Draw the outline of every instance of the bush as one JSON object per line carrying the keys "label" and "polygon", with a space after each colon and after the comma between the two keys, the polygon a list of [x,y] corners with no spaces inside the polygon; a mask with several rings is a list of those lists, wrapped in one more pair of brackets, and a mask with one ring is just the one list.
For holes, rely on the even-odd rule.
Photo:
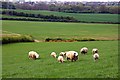
{"label": "bush", "polygon": [[98,41],[96,39],[90,38],[83,38],[79,40],[77,41]]}
{"label": "bush", "polygon": [[34,41],[33,37],[29,35],[24,35],[16,34],[12,35],[14,34],[5,34],[7,35],[3,35],[2,38],[2,44],[12,43],[19,42],[34,42]]}
{"label": "bush", "polygon": [[58,38],[47,38],[46,37],[45,42],[73,42],[78,41],[76,42],[85,41],[99,41],[97,39],[91,38],[87,38],[75,39],[74,38],[70,39]]}

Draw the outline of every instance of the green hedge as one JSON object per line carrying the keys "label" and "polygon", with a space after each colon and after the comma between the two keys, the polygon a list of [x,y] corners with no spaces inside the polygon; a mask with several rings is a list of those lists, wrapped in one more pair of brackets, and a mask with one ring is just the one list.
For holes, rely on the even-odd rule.
{"label": "green hedge", "polygon": [[91,38],[87,38],[75,39],[74,38],[70,39],[58,38],[47,38],[46,37],[45,42],[73,42],[78,41],[76,42],[85,41],[99,41],[97,39]]}
{"label": "green hedge", "polygon": [[3,45],[4,44],[10,43],[21,42],[34,42],[34,41],[33,37],[29,35],[24,35],[16,34],[12,35],[14,34],[3,34],[2,37],[1,41]]}

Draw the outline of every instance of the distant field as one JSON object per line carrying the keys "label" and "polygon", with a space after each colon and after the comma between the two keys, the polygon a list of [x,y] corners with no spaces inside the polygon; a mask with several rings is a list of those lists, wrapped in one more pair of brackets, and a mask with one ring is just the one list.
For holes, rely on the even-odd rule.
{"label": "distant field", "polygon": [[118,15],[116,14],[87,14],[73,13],[69,13],[59,12],[51,11],[37,10],[14,10],[14,11],[27,13],[38,14],[49,15],[62,16],[69,16],[73,17],[78,20],[80,21],[91,22],[119,22],[118,19]]}
{"label": "distant field", "polygon": [[78,23],[69,23],[53,22],[37,22],[21,21],[8,21],[4,20],[3,22],[2,20],[3,27],[3,31],[6,31],[20,34],[31,35],[36,39],[41,40],[45,40],[47,38],[65,38],[69,39],[73,38],[77,39],[86,38],[92,38],[102,40],[117,40],[118,38],[118,25],[116,24],[94,24]]}
{"label": "distant field", "polygon": [[[27,17],[15,16],[6,15],[2,15],[2,18],[23,18],[32,19],[36,19],[38,18],[33,18]],[[39,20],[41,20],[40,17]],[[1,16],[1,15],[0,14],[0,16]]]}
{"label": "distant field", "polygon": [[[71,42],[73,43],[67,42],[58,42],[54,43],[54,42],[47,43],[43,42],[37,43],[20,43],[3,45],[2,47],[3,55],[2,53],[3,59],[2,72],[3,70],[2,77],[5,78],[117,78],[118,76],[118,42],[116,41],[96,41],[92,42]],[[74,50],[78,52],[79,52],[80,48],[81,48],[84,46],[88,47],[89,50],[87,55],[83,55],[79,54],[79,60],[75,62],[66,61],[65,63],[61,64],[57,62],[57,60],[50,56],[50,53],[53,51],[57,52],[58,55],[61,51]],[[28,57],[28,53],[30,50],[34,50],[38,52],[39,53],[41,58],[37,60],[29,60]],[[94,62],[93,60],[91,51],[93,47],[97,47],[99,50],[100,60],[99,58],[98,62]]]}

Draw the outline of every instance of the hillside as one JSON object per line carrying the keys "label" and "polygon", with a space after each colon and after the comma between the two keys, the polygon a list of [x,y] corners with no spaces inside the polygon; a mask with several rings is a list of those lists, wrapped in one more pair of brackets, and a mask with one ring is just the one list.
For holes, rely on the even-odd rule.
{"label": "hillside", "polygon": [[69,23],[53,22],[34,22],[30,21],[32,22],[20,21],[5,21],[4,19],[3,24],[4,27],[3,28],[4,31],[8,31],[11,32],[25,35],[27,34],[31,35],[36,39],[44,41],[47,38],[54,38],[71,39],[77,39],[88,38],[92,38],[100,40],[117,40],[118,36],[118,28],[117,24],[95,24],[79,23]]}
{"label": "hillside", "polygon": [[[72,17],[81,22],[102,22],[115,23],[119,23],[118,19],[118,15],[116,14],[88,14],[74,13],[69,13],[59,12],[51,11],[37,10],[11,10],[9,11],[23,12],[29,14],[35,14],[48,15],[48,16],[52,15],[60,17],[62,16],[63,17]],[[7,18],[9,17],[4,15],[4,19],[6,17]],[[2,10],[4,11],[7,9]]]}
{"label": "hillside", "polygon": [[[12,44],[5,44],[1,46],[2,48],[2,78],[13,78],[17,78],[24,79],[22,78],[29,79],[39,79],[46,78],[50,79],[57,78],[67,79],[80,78],[94,78],[98,79],[103,78],[117,78],[119,77],[118,58],[118,24],[113,24],[83,23],[75,23],[55,22],[45,22],[25,21],[21,21],[3,20],[2,23],[3,27],[2,28],[3,38],[5,35],[3,34],[6,34],[10,36],[10,38],[6,38],[9,42],[11,37],[15,43],[14,39],[16,39],[16,34],[17,36],[22,35],[28,35],[34,39],[35,39],[42,42],[24,42],[23,44],[23,40],[27,40],[23,37],[22,42],[18,43]],[[73,50],[78,52],[79,56],[79,60],[71,62],[65,58],[65,60],[63,63],[59,63],[56,59],[51,56],[50,57],[50,53],[54,51],[58,56],[60,52],[69,51],[69,50]],[[44,42],[46,38],[52,38],[73,39],[77,39],[90,38],[99,39],[99,41],[93,41],[65,42]],[[28,54],[31,50],[36,52],[40,55],[40,59],[33,60],[28,58]],[[96,61],[93,60],[92,53],[92,49],[96,47],[99,51],[100,58]],[[82,55],[79,50],[83,47],[87,47],[88,48],[88,52],[86,55]],[[17,39],[21,39],[21,37],[17,37]],[[16,16],[14,16],[18,18],[20,17]],[[25,18],[27,17],[22,17]]]}

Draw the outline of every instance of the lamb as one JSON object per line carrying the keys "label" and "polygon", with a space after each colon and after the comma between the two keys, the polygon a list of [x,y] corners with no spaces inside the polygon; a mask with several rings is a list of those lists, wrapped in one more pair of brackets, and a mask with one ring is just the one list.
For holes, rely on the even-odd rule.
{"label": "lamb", "polygon": [[75,51],[68,51],[66,52],[65,52],[67,60],[71,60],[72,62],[77,60],[78,58],[78,53]]}
{"label": "lamb", "polygon": [[64,61],[64,60],[63,56],[59,56],[58,58],[58,62],[63,63]]}
{"label": "lamb", "polygon": [[88,48],[87,47],[83,47],[80,51],[81,54],[86,54],[88,52]]}
{"label": "lamb", "polygon": [[35,59],[39,58],[39,54],[38,53],[34,51],[30,51],[28,54],[29,59],[34,59],[35,61]]}
{"label": "lamb", "polygon": [[51,55],[52,57],[56,58],[57,56],[55,52],[52,52]]}
{"label": "lamb", "polygon": [[100,54],[97,53],[93,54],[93,56],[95,62],[98,58],[99,60],[99,55]]}
{"label": "lamb", "polygon": [[96,48],[92,49],[93,56],[95,53],[98,53],[98,50],[99,49]]}

